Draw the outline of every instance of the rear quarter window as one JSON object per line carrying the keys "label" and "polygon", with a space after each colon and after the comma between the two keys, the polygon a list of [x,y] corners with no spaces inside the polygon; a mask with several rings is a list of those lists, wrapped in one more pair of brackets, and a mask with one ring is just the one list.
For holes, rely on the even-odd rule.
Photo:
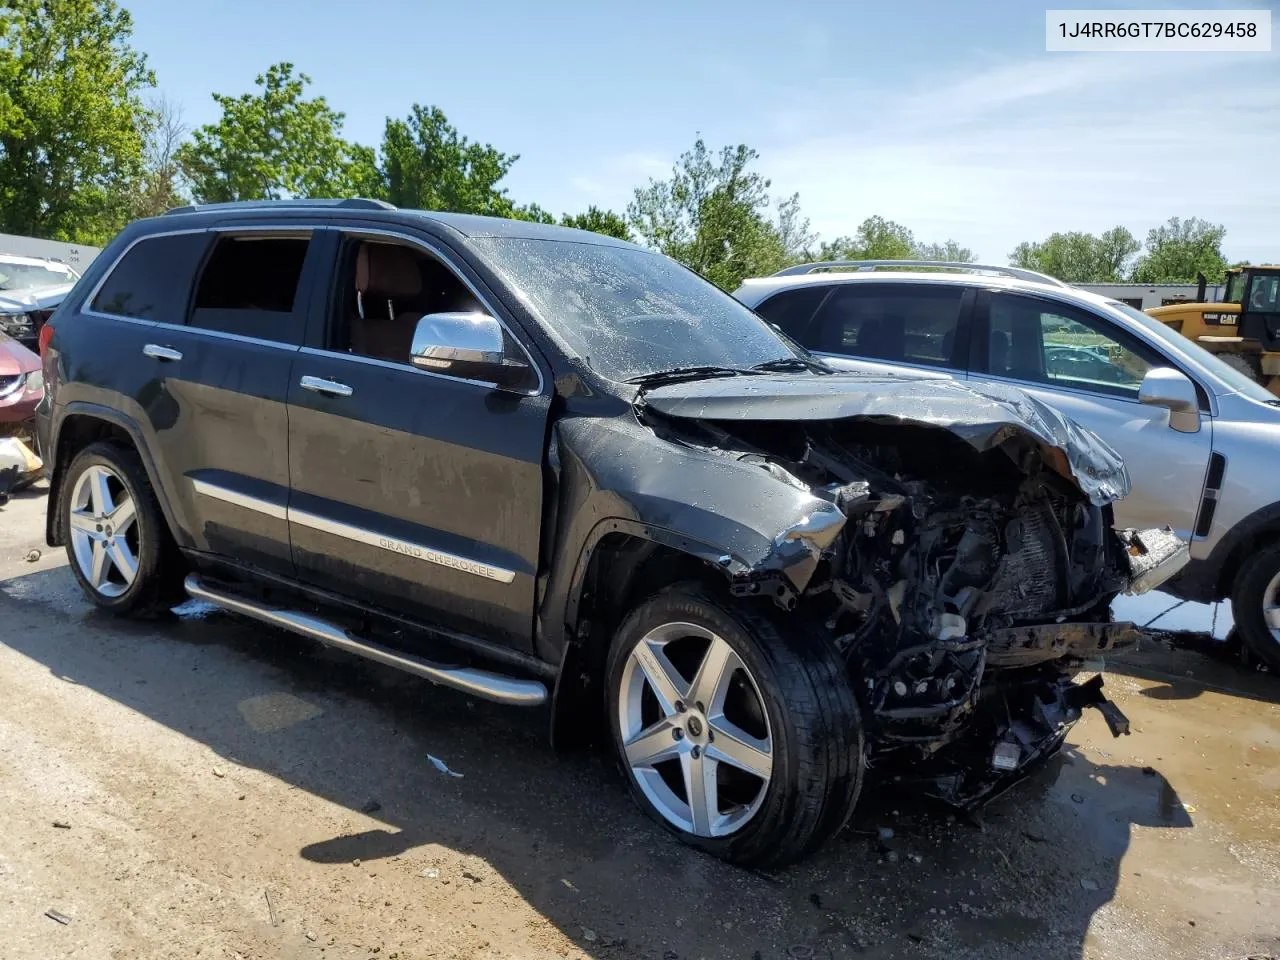
{"label": "rear quarter window", "polygon": [[201,232],[146,237],[134,243],[110,271],[92,299],[89,308],[93,313],[177,324],[183,324],[192,286],[192,279],[209,241],[209,234]]}

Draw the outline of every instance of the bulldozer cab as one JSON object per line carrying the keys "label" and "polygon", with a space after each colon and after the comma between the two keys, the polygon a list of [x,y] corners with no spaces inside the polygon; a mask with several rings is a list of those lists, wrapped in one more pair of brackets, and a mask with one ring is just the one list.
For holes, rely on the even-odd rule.
{"label": "bulldozer cab", "polygon": [[1224,301],[1239,304],[1239,336],[1259,341],[1264,351],[1280,351],[1280,266],[1248,266],[1231,270],[1228,275]]}

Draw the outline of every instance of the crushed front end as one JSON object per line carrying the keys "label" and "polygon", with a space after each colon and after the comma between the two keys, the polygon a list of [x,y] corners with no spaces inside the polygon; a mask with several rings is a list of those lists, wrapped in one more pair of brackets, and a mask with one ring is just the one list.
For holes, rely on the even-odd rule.
{"label": "crushed front end", "polygon": [[1116,736],[1128,732],[1126,719],[1102,694],[1100,676],[1081,684],[1072,679],[1090,659],[1137,641],[1137,628],[1111,619],[1110,601],[1120,592],[1142,592],[1170,577],[1186,562],[1186,545],[1167,531],[1115,531],[1109,501],[1127,490],[1127,477],[1115,454],[1089,462],[1077,449],[1064,451],[1033,429],[1002,422],[985,432],[874,416],[813,422],[669,421],[673,439],[714,449],[770,470],[838,510],[844,524],[809,519],[778,535],[775,570],[766,564],[739,575],[734,591],[745,595],[760,588],[825,633],[844,659],[865,715],[870,775],[912,782],[922,792],[964,808],[982,803],[1057,750],[1084,707],[1098,707]]}

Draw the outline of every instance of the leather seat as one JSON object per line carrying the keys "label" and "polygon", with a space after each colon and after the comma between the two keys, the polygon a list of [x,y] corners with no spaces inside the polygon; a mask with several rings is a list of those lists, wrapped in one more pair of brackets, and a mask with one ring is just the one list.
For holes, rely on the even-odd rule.
{"label": "leather seat", "polygon": [[352,353],[399,362],[409,362],[411,345],[417,323],[423,314],[420,303],[423,287],[418,255],[406,247],[376,243],[363,243],[357,252],[355,280],[359,316],[352,320],[350,342]]}

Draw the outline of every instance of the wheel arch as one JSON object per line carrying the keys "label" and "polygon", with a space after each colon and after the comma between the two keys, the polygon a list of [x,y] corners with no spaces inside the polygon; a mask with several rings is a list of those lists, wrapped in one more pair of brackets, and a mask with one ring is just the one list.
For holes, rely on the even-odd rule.
{"label": "wheel arch", "polygon": [[698,581],[714,591],[729,592],[731,579],[720,560],[722,553],[710,546],[665,529],[621,518],[609,518],[595,524],[579,555],[564,610],[565,639],[552,707],[552,742],[558,749],[583,744],[595,738],[583,735],[599,726],[581,721],[595,710],[603,710],[603,677],[610,639],[628,612],[646,597],[674,582]]}
{"label": "wheel arch", "polygon": [[77,454],[92,443],[106,441],[130,447],[138,454],[157,498],[170,533],[176,536],[179,529],[167,496],[160,495],[164,488],[157,468],[144,441],[142,429],[128,417],[108,407],[86,402],[74,402],[67,405],[55,424],[49,445],[54,452],[46,517],[46,543],[51,546],[64,546],[58,519],[64,506],[66,470]]}

